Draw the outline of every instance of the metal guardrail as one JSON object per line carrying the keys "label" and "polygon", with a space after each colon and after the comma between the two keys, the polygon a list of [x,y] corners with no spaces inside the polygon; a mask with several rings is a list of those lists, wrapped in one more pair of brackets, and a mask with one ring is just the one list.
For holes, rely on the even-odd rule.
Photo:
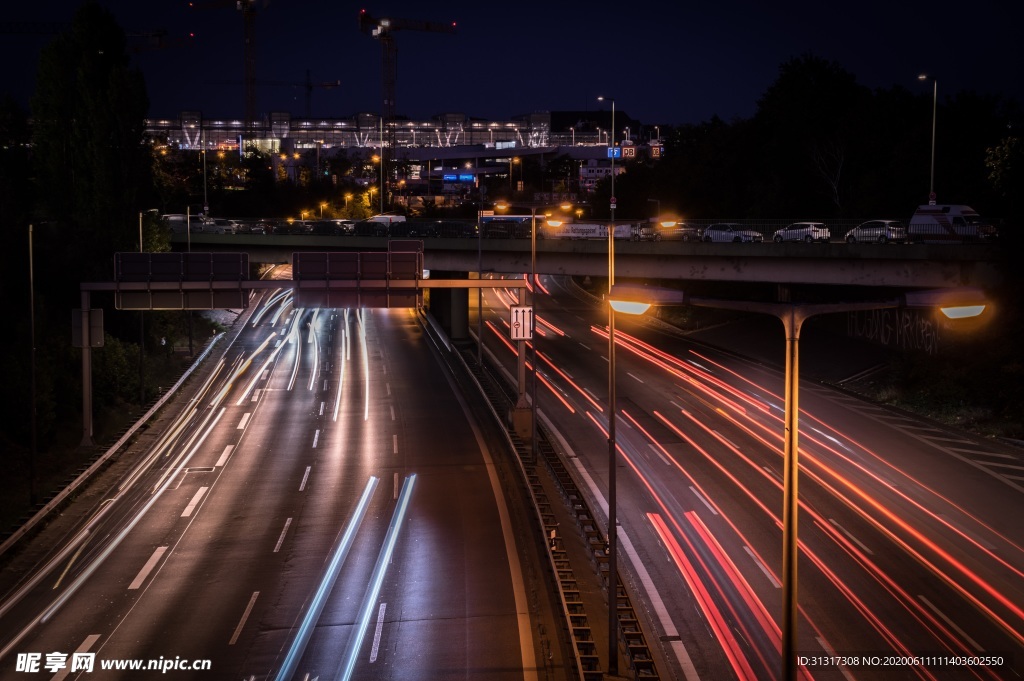
{"label": "metal guardrail", "polygon": [[138,420],[124,431],[113,444],[105,448],[97,447],[96,452],[89,464],[80,468],[64,485],[61,489],[57,490],[46,500],[36,507],[35,512],[9,534],[0,545],[0,556],[29,534],[52,513],[63,506],[79,488],[83,487],[92,477],[105,467],[110,460],[121,448],[125,446],[142,426],[179,391],[186,381],[203,362],[224,334],[215,335],[195,360],[172,387],[163,393]]}
{"label": "metal guardrail", "polygon": [[[550,568],[555,576],[567,632],[571,641],[579,678],[585,681],[598,681],[605,678],[576,574],[570,562],[552,503],[559,503],[550,499],[541,480],[541,466],[554,484],[561,501],[575,521],[576,529],[589,547],[590,565],[608,587],[607,558],[604,554],[604,540],[591,512],[573,477],[541,427],[537,430],[538,456],[531,454],[528,447],[501,418],[515,402],[510,387],[476,363],[475,351],[470,348],[457,354],[465,370],[470,373],[488,402],[496,419],[503,424],[511,446],[516,453],[520,469],[528,484],[539,521],[544,531]],[[619,622],[619,643],[624,650],[635,679],[660,679],[651,650],[625,586],[616,576],[615,597]]]}

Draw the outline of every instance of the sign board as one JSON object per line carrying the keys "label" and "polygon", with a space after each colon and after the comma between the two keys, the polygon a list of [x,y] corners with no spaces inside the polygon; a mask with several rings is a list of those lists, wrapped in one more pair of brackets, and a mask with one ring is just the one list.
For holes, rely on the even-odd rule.
{"label": "sign board", "polygon": [[615,159],[622,158],[622,147],[607,147],[607,157]]}
{"label": "sign board", "polygon": [[626,146],[622,148],[622,156],[628,158],[635,158],[636,154],[636,148],[633,146]]}
{"label": "sign board", "polygon": [[115,280],[119,287],[115,291],[115,308],[121,310],[181,310],[236,309],[248,307],[249,290],[240,288],[249,275],[249,262],[247,253],[169,252],[148,253],[126,252],[115,254]]}
{"label": "sign board", "polygon": [[510,339],[514,341],[528,341],[533,339],[533,306],[521,305],[514,305],[510,307]]}

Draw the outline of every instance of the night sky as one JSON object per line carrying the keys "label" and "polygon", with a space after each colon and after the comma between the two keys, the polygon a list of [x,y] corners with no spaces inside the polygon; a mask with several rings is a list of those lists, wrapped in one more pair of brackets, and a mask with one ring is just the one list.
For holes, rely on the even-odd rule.
{"label": "night sky", "polygon": [[[932,85],[919,83],[915,76],[924,71],[937,78],[940,99],[963,90],[1003,94],[1024,102],[1019,3],[1011,1],[931,2],[868,1],[858,3],[721,1],[697,2],[520,1],[511,3],[453,0],[446,2],[386,1],[362,5],[336,0],[262,0],[257,11],[257,112],[287,111],[300,118],[306,114],[306,71],[315,85],[341,80],[341,87],[314,87],[311,110],[314,117],[344,117],[381,110],[382,52],[379,42],[359,31],[357,17],[361,7],[376,16],[458,23],[456,35],[402,30],[394,34],[398,48],[397,114],[418,120],[453,111],[492,121],[535,111],[607,109],[595,99],[600,94],[616,98],[617,109],[647,124],[697,123],[717,115],[725,120],[753,115],[758,99],[777,76],[780,63],[805,53],[835,61],[871,89],[901,84],[913,92],[930,93]],[[145,38],[129,38],[135,64],[145,73],[153,117],[172,117],[184,110],[199,110],[208,118],[243,116],[243,19],[233,0],[174,0],[108,0],[104,3],[128,34],[167,30],[166,46],[154,50]],[[69,22],[79,1],[51,0],[45,3],[19,3],[5,7],[3,58],[5,74],[0,88],[26,106],[32,91],[37,55],[52,35],[11,32],[18,22]]]}

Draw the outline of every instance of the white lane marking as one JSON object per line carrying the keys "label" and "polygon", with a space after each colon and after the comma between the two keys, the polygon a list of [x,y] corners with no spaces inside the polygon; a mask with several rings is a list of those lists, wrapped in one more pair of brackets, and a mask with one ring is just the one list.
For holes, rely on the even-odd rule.
{"label": "white lane marking", "polygon": [[918,598],[927,606],[947,623],[951,627],[957,631],[963,638],[967,642],[978,652],[983,652],[984,648],[973,639],[969,635],[944,613],[941,611],[924,596],[919,594]]}
{"label": "white lane marking", "polygon": [[[953,451],[974,456],[995,457],[1013,460],[1017,460],[1019,458],[1015,455],[995,452],[984,450],[979,450],[950,447],[949,449]],[[980,463],[986,463],[977,459],[976,459],[974,459]]]}
{"label": "white lane marking", "polygon": [[662,453],[659,447],[658,447],[653,444],[648,444],[649,448],[656,453],[659,458],[667,465],[671,466],[672,464]]}
{"label": "white lane marking", "polygon": [[[829,657],[837,657],[834,650],[821,636],[815,636],[816,639],[824,650],[825,650]],[[837,667],[847,681],[856,681],[845,665]]]}
{"label": "white lane marking", "polygon": [[279,552],[291,523],[293,518],[289,517],[286,520],[277,542],[273,551],[275,553]]}
{"label": "white lane marking", "polygon": [[316,448],[317,446],[320,433],[320,429],[316,429],[313,440],[312,447],[312,448]]}
{"label": "white lane marking", "polygon": [[300,485],[299,492],[304,491],[310,472],[312,466],[307,466]]}
{"label": "white lane marking", "polygon": [[229,641],[229,645],[233,645],[235,644],[254,605],[260,593],[259,591],[254,591],[244,612]]}
{"label": "white lane marking", "polygon": [[829,518],[829,522],[832,524],[844,534],[853,542],[857,544],[860,548],[868,554],[873,556],[873,552],[864,544],[845,528],[832,518]]}
{"label": "white lane marking", "polygon": [[945,522],[958,531],[971,539],[988,550],[994,551],[996,547],[979,536],[969,531],[965,528],[954,521],[946,515],[940,514],[938,517]]}
{"label": "white lane marking", "polygon": [[189,517],[204,495],[209,488],[210,487],[204,486],[199,488],[189,503],[183,511],[180,517]]}
{"label": "white lane marking", "polygon": [[635,375],[630,372],[627,372],[627,375],[639,382],[641,383],[645,383],[642,379]]}
{"label": "white lane marking", "polygon": [[981,464],[989,467],[1006,468],[1016,470],[1024,471],[1024,466],[985,461],[976,461]]}
{"label": "white lane marking", "polygon": [[782,477],[776,474],[773,470],[767,466],[761,467],[771,476],[778,482],[782,483]]}
{"label": "white lane marking", "polygon": [[589,351],[591,350],[590,346],[587,345],[583,343],[579,343],[585,350]]}
{"label": "white lane marking", "polygon": [[157,547],[151,556],[131,583],[128,588],[130,590],[137,590],[145,581],[151,571],[152,571],[168,548],[166,545],[161,547]]}
{"label": "white lane marking", "polygon": [[238,430],[244,430],[252,414],[248,412],[243,415],[243,416],[237,427]]}
{"label": "white lane marking", "polygon": [[743,547],[746,552],[754,563],[758,566],[775,588],[781,588],[782,585],[757,556],[753,552],[748,546],[744,545]]}
{"label": "white lane marking", "polygon": [[717,511],[705,497],[699,493],[695,487],[691,485],[689,488],[698,498],[714,515],[718,515]]}
{"label": "white lane marking", "polygon": [[713,431],[713,433],[720,439],[726,443],[731,447],[738,450],[741,449],[730,440],[722,434],[716,430]]}
{"label": "white lane marking", "polygon": [[397,454],[398,452],[398,441],[397,434],[393,434],[393,453]]}
{"label": "white lane marking", "polygon": [[[624,529],[620,527],[617,531],[618,541],[628,557],[649,599],[667,638],[671,641],[671,648],[674,652],[687,681],[698,681],[700,677],[687,651],[680,640],[676,627],[654,582]],[[573,455],[571,459],[607,518],[608,505],[603,493],[577,456]],[[549,421],[548,426],[559,440],[566,451],[572,453],[572,449]]]}
{"label": "white lane marking", "polygon": [[231,455],[235,446],[236,445],[227,445],[223,451],[221,456],[216,463],[214,467],[223,467],[226,463]]}
{"label": "white lane marking", "polygon": [[[83,642],[74,652],[75,654],[79,654],[88,652],[100,637],[100,635],[94,634],[86,637]],[[71,664],[68,663],[52,677],[50,681],[61,681],[67,677],[71,672]]]}
{"label": "white lane marking", "polygon": [[378,617],[369,660],[372,663],[376,662],[378,656],[378,652],[386,607],[386,603],[382,602],[380,605]]}
{"label": "white lane marking", "polygon": [[395,418],[395,413],[393,405],[392,406],[391,404],[390,409],[391,420],[394,421],[396,417]]}

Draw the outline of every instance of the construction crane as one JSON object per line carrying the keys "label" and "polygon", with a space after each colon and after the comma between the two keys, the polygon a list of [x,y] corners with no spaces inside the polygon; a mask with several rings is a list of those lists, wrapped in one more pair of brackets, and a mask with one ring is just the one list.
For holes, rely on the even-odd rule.
{"label": "construction crane", "polygon": [[[374,18],[363,9],[359,15],[359,27],[361,31],[370,35],[381,42],[383,53],[383,78],[382,143],[381,155],[382,175],[392,157],[395,144],[395,130],[397,67],[397,48],[393,34],[397,30],[410,30],[445,33],[456,33],[456,22],[446,23],[396,18]],[[387,191],[384,186],[381,191]]]}
{"label": "construction crane", "polygon": [[[244,65],[244,84],[245,88],[244,119],[245,131],[251,131],[255,128],[256,110],[256,82],[255,71],[256,49],[255,17],[258,0],[206,0],[199,2],[190,2],[189,6],[199,8],[233,6],[243,15]],[[270,0],[263,0],[264,7]]]}

